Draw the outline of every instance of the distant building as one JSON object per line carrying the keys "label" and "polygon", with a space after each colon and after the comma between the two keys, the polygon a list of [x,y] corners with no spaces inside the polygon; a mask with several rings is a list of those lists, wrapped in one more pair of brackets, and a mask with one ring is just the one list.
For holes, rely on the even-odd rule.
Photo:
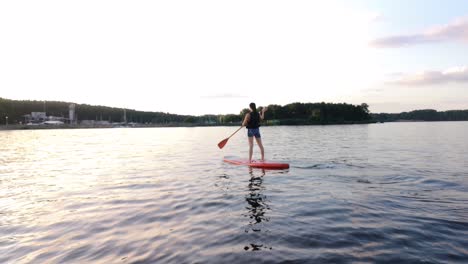
{"label": "distant building", "polygon": [[25,124],[30,122],[31,118],[31,115],[29,114],[24,115],[22,116],[24,120],[24,122]]}
{"label": "distant building", "polygon": [[76,105],[74,104],[70,104],[69,107],[69,118],[70,124],[75,124],[75,111]]}
{"label": "distant building", "polygon": [[95,124],[98,125],[108,125],[112,124],[108,121],[102,120],[100,121],[96,121]]}
{"label": "distant building", "polygon": [[40,123],[46,121],[47,121],[47,117],[45,112],[32,112],[31,114],[23,115],[23,117],[25,121],[25,123]]}
{"label": "distant building", "polygon": [[43,121],[47,120],[46,112],[32,112],[31,115],[31,120],[34,121]]}
{"label": "distant building", "polygon": [[108,126],[112,124],[108,121],[104,121],[88,120],[81,120],[80,123],[81,125],[92,126]]}
{"label": "distant building", "polygon": [[66,122],[67,119],[63,117],[52,116],[48,116],[47,119],[49,121],[57,121]]}
{"label": "distant building", "polygon": [[42,123],[45,125],[62,125],[65,123],[61,121],[46,121]]}
{"label": "distant building", "polygon": [[[45,124],[49,125],[53,124],[55,125],[59,124],[63,124],[67,119],[63,117],[51,116],[47,116],[45,112],[32,112],[31,114],[23,115],[24,120],[26,124]],[[50,121],[52,123],[46,123]]]}

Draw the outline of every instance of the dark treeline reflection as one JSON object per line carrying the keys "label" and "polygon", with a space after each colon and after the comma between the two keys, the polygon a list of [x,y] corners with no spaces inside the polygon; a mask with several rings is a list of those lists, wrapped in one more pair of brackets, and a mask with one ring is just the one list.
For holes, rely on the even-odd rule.
{"label": "dark treeline reflection", "polygon": [[254,170],[250,167],[249,169],[250,178],[248,184],[248,192],[245,197],[247,203],[246,207],[247,211],[245,215],[249,220],[245,230],[246,233],[250,233],[249,238],[251,241],[243,248],[246,250],[251,250],[253,251],[265,249],[273,249],[265,244],[263,237],[268,230],[266,223],[269,222],[268,212],[270,209],[267,198],[264,194],[265,187],[262,185],[265,172],[265,170]]}

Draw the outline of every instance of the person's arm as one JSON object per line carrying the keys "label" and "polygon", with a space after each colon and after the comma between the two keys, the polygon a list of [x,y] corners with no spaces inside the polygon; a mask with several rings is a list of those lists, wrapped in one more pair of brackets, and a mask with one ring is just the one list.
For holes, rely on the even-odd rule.
{"label": "person's arm", "polygon": [[250,113],[247,113],[245,116],[244,120],[242,124],[242,126],[246,126],[250,119]]}
{"label": "person's arm", "polygon": [[261,112],[260,115],[261,120],[264,120],[264,114],[267,110],[267,107],[264,107]]}

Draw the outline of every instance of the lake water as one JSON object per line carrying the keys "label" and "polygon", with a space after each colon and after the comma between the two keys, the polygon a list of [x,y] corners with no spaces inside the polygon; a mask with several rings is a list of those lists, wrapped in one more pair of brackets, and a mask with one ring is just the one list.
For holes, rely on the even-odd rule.
{"label": "lake water", "polygon": [[[282,171],[266,171],[222,163],[222,156],[246,157],[248,152],[246,133],[242,131],[235,135],[221,151],[216,144],[235,131],[236,127],[170,128],[0,131],[0,263],[246,263],[254,261],[273,263],[340,263],[357,262],[468,263],[468,122],[438,122],[434,123],[393,123],[362,125],[328,126],[266,127],[261,128],[267,159],[290,162],[291,169]],[[259,158],[257,147],[254,154]]]}

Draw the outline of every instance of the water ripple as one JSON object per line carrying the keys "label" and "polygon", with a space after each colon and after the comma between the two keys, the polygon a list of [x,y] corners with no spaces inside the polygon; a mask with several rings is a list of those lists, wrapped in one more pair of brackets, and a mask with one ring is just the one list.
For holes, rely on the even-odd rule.
{"label": "water ripple", "polygon": [[464,164],[468,142],[468,122],[452,123],[358,125],[354,126],[270,127],[261,128],[268,158],[289,161],[291,169],[283,171],[268,171],[221,163],[221,156],[246,156],[246,137],[233,137],[222,151],[216,147],[217,140],[232,132],[230,128],[193,128],[0,131],[0,263],[324,263],[466,263],[468,259],[468,172]]}

